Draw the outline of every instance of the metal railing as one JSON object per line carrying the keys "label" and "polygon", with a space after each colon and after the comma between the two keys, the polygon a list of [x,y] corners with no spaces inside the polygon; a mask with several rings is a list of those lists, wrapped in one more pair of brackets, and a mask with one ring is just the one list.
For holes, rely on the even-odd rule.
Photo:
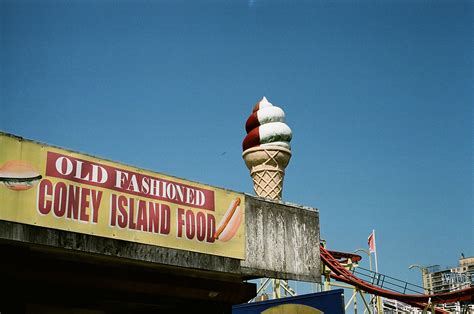
{"label": "metal railing", "polygon": [[353,269],[352,268],[352,273],[361,279],[374,285],[384,289],[403,294],[425,294],[426,289],[422,287],[390,276],[375,272],[365,268],[359,266]]}

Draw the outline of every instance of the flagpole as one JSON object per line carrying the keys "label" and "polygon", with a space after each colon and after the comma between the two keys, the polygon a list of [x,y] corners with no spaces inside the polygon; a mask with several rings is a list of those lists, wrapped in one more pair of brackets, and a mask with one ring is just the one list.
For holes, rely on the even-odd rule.
{"label": "flagpole", "polygon": [[377,254],[377,249],[376,242],[375,231],[374,228],[372,233],[373,235],[374,246],[375,250],[374,251],[375,267],[375,272],[378,273],[378,269]]}
{"label": "flagpole", "polygon": [[[373,236],[374,246],[375,250],[374,251],[375,267],[375,271],[377,274],[378,277],[378,269],[377,252],[376,239],[375,232],[374,228],[372,232]],[[384,313],[383,312],[383,302],[381,297],[379,296],[377,296],[377,312],[380,314]]]}

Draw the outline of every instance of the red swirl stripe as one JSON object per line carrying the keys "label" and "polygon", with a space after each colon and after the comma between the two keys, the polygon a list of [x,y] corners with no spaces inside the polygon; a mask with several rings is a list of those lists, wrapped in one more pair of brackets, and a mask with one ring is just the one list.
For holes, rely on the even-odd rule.
{"label": "red swirl stripe", "polygon": [[258,116],[258,114],[255,110],[248,118],[246,122],[245,129],[246,127],[246,132],[249,133],[254,129],[259,126],[260,126],[260,122]]}
{"label": "red swirl stripe", "polygon": [[250,131],[244,139],[242,146],[242,147],[244,151],[249,148],[253,147],[258,146],[261,144],[260,141],[260,136],[259,127],[257,127]]}

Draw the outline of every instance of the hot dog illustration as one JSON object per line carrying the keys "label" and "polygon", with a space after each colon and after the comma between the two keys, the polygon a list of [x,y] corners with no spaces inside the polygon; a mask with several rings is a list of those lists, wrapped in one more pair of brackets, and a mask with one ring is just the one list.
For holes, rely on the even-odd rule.
{"label": "hot dog illustration", "polygon": [[240,207],[241,202],[240,198],[235,198],[237,199],[232,200],[224,216],[218,226],[214,235],[214,239],[226,242],[233,238],[237,232],[240,226],[242,219],[243,213]]}
{"label": "hot dog illustration", "polygon": [[8,188],[12,190],[18,191],[22,191],[27,190],[33,187],[42,177],[32,165],[27,162],[19,160],[12,160],[5,163],[0,169],[0,183],[4,184]]}

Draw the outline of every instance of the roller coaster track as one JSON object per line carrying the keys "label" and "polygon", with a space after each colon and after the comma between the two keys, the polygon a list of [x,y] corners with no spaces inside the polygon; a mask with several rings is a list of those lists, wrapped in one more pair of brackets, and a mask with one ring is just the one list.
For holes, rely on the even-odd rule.
{"label": "roller coaster track", "polygon": [[[451,292],[436,294],[405,294],[385,289],[361,279],[353,274],[353,273],[341,264],[341,261],[346,261],[350,259],[354,262],[358,262],[361,258],[360,256],[355,254],[330,251],[326,250],[323,246],[320,246],[321,261],[333,272],[329,275],[336,280],[344,282],[368,293],[391,299],[397,300],[413,306],[425,309],[427,304],[440,304],[453,303],[459,301],[474,301],[474,287],[471,287],[464,289]],[[436,313],[448,313],[446,312],[436,308]]]}

